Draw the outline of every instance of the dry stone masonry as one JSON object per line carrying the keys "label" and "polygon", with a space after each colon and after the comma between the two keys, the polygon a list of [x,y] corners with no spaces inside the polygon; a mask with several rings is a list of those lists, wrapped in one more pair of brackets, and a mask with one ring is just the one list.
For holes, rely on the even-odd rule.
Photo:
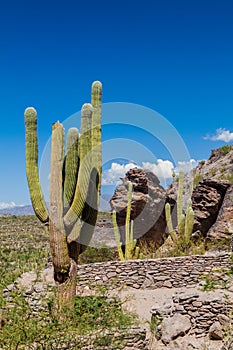
{"label": "dry stone masonry", "polygon": [[185,293],[187,294],[174,295],[171,302],[167,304],[162,308],[153,307],[151,311],[152,315],[152,319],[157,319],[160,325],[159,330],[161,330],[161,339],[165,344],[176,338],[180,335],[184,335],[188,332],[198,338],[209,334],[210,339],[217,340],[222,340],[225,332],[230,323],[229,315],[233,305],[233,300],[230,301],[227,297],[221,296],[217,297],[214,295],[208,295],[199,293],[191,294]]}
{"label": "dry stone masonry", "polygon": [[[145,260],[123,261],[114,261],[84,265],[79,265],[77,292],[87,291],[93,291],[96,286],[100,285],[108,288],[125,287],[130,287],[134,289],[151,289],[151,293],[157,289],[170,290],[170,298],[162,307],[155,304],[151,311],[151,321],[157,325],[155,334],[158,343],[149,344],[148,334],[144,328],[137,327],[131,330],[129,334],[112,335],[122,339],[122,344],[114,349],[135,350],[203,349],[199,347],[205,337],[223,345],[225,335],[231,322],[230,311],[233,307],[233,300],[232,295],[233,287],[226,289],[219,289],[226,285],[229,277],[225,274],[231,267],[230,254],[226,252],[212,255],[179,257]],[[54,285],[52,264],[50,262],[43,271],[40,278],[33,272],[25,273],[13,284],[8,286],[4,291],[4,297],[8,298],[13,288],[23,288],[28,301],[35,314],[44,307],[41,298],[45,296]],[[202,276],[211,276],[218,287],[217,291],[206,292],[202,290],[204,281]],[[221,350],[233,349],[229,347],[221,347]],[[86,350],[93,350],[91,346],[87,345]],[[220,347],[212,349],[220,350]],[[182,294],[179,289],[183,289]]]}
{"label": "dry stone masonry", "polygon": [[[204,275],[224,268],[229,269],[231,265],[229,260],[230,256],[227,252],[222,254],[199,256],[191,256],[143,260],[123,261],[113,261],[88,265],[81,265],[78,272],[79,280],[78,282],[80,286],[88,286],[91,284],[99,284],[114,288],[120,286],[129,286],[137,289],[142,288],[150,288],[152,289],[164,287],[168,288],[189,287],[196,286]],[[221,274],[219,274],[219,279],[221,279]]]}

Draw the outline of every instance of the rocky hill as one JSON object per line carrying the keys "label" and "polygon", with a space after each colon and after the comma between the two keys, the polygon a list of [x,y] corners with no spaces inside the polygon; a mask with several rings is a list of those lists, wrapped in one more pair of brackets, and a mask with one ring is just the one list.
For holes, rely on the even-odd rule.
{"label": "rocky hill", "polygon": [[217,149],[213,149],[210,156],[208,160],[204,161],[200,161],[195,171],[196,176],[200,178],[224,179],[229,180],[233,184],[233,145],[226,145]]}

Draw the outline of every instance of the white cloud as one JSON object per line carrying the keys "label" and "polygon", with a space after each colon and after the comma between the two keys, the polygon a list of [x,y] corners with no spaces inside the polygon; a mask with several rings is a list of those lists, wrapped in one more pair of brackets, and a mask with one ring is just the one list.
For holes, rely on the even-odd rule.
{"label": "white cloud", "polygon": [[207,140],[217,141],[221,141],[228,142],[233,141],[233,132],[230,132],[229,130],[222,128],[220,128],[216,130],[216,135],[210,136],[211,135],[207,135],[203,138]]}
{"label": "white cloud", "polygon": [[123,165],[114,162],[111,164],[111,168],[104,171],[102,177],[102,185],[115,185],[120,182],[120,177],[124,177],[126,172],[135,167],[136,166],[134,163],[130,163]]}
{"label": "white cloud", "polygon": [[16,206],[17,205],[13,202],[8,203],[2,202],[0,202],[0,209],[12,208]]}
{"label": "white cloud", "polygon": [[172,178],[172,174],[174,170],[174,166],[172,162],[168,160],[157,159],[157,164],[148,162],[142,162],[142,167],[145,169],[147,169],[154,173],[154,174],[158,176],[158,178],[168,179]]}
{"label": "white cloud", "polygon": [[[167,180],[171,180],[174,172],[178,174],[180,169],[183,169],[185,173],[189,172],[198,165],[198,161],[191,159],[187,162],[183,161],[179,161],[177,167],[175,168],[173,163],[169,160],[158,159],[156,163],[146,162],[142,162],[141,168],[149,170],[155,174],[163,184],[166,184]],[[104,171],[102,177],[102,185],[116,185],[120,183],[120,178],[124,178],[127,171],[137,166],[133,163],[124,164],[124,165],[114,162],[111,164],[111,168]]]}

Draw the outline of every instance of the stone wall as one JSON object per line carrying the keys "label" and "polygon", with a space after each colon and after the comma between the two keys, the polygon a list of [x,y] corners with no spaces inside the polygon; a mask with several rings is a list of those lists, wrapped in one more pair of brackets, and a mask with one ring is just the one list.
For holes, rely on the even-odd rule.
{"label": "stone wall", "polygon": [[196,338],[208,335],[210,339],[217,340],[222,340],[225,332],[229,326],[231,321],[229,317],[233,304],[233,300],[226,295],[211,293],[206,294],[201,292],[199,293],[174,295],[171,302],[167,303],[163,308],[153,307],[151,311],[152,315],[152,320],[156,321],[158,325],[157,334],[165,344],[170,342],[170,341],[178,336],[177,331],[178,327],[173,329],[172,324],[180,324],[180,329],[183,329],[183,335],[187,333],[190,335],[194,335]]}
{"label": "stone wall", "polygon": [[[142,288],[158,288],[165,287],[169,288],[186,287],[191,287],[197,285],[200,281],[203,275],[226,268],[226,269],[230,268],[230,264],[229,260],[230,256],[228,253],[202,256],[190,256],[144,260],[122,261],[113,261],[101,263],[97,263],[88,265],[80,265],[78,273],[79,278],[78,285],[81,286],[85,286],[91,284],[99,284],[113,287],[124,286],[129,286],[137,289]],[[218,277],[221,278],[221,273]]]}
{"label": "stone wall", "polygon": [[[180,294],[175,290],[172,298],[164,307],[156,308],[156,305],[151,311],[152,317],[158,318],[161,323],[160,342],[164,344],[170,346],[171,342],[180,335],[188,334],[196,338],[208,335],[213,338],[222,338],[225,325],[229,325],[229,308],[232,308],[233,301],[224,297],[225,292],[222,288],[222,295],[218,298],[195,287],[205,284],[202,276],[207,275],[214,279],[215,284],[220,286],[226,282],[224,270],[228,270],[231,266],[229,253],[221,253],[212,255],[179,257],[145,260],[121,261],[114,261],[84,265],[79,265],[78,276],[78,288],[84,291],[87,286],[93,291],[93,286],[100,285],[112,288],[128,286],[137,289],[143,288],[147,289],[168,288],[187,288],[187,294]],[[3,292],[3,296],[11,302],[10,292],[15,288],[24,290],[28,302],[32,309],[33,313],[37,313],[42,306],[40,298],[44,295],[45,296],[50,289],[54,285],[52,264],[50,262],[44,270],[43,270],[39,279],[35,272],[28,272],[23,274],[15,283],[8,286]],[[120,334],[120,339],[124,339],[122,349],[144,350],[148,348],[148,342],[145,329],[141,329],[136,327],[125,337]],[[176,326],[173,335],[172,324],[179,324],[181,331],[178,335]],[[195,294],[190,294],[193,286],[197,291]],[[87,346],[88,350],[93,348]],[[118,345],[117,349],[121,349]]]}

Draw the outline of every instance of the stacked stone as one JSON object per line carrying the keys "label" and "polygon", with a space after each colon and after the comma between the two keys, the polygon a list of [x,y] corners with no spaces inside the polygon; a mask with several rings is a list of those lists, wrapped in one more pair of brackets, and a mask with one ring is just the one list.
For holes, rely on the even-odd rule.
{"label": "stacked stone", "polygon": [[159,324],[161,324],[159,331],[163,328],[163,324],[164,320],[169,318],[173,319],[175,315],[179,314],[188,318],[191,326],[189,332],[190,335],[195,335],[196,338],[209,335],[210,339],[219,340],[223,339],[224,331],[230,326],[230,310],[232,309],[233,301],[223,297],[215,297],[217,296],[210,297],[209,295],[201,296],[197,293],[192,294],[188,294],[174,295],[171,303],[166,305],[162,308],[153,307],[151,311],[152,315],[152,320],[157,319]]}
{"label": "stacked stone", "polygon": [[229,269],[231,265],[229,261],[230,257],[230,253],[221,253],[223,254],[218,254],[202,256],[191,256],[167,258],[143,260],[121,261],[113,261],[79,266],[78,274],[79,278],[78,285],[83,287],[97,284],[114,287],[125,285],[137,289],[142,288],[153,289],[165,287],[168,288],[188,287],[193,287],[200,283],[200,281],[204,274],[214,273],[215,282],[221,281],[223,277],[221,273],[217,274],[214,272],[218,269]]}

